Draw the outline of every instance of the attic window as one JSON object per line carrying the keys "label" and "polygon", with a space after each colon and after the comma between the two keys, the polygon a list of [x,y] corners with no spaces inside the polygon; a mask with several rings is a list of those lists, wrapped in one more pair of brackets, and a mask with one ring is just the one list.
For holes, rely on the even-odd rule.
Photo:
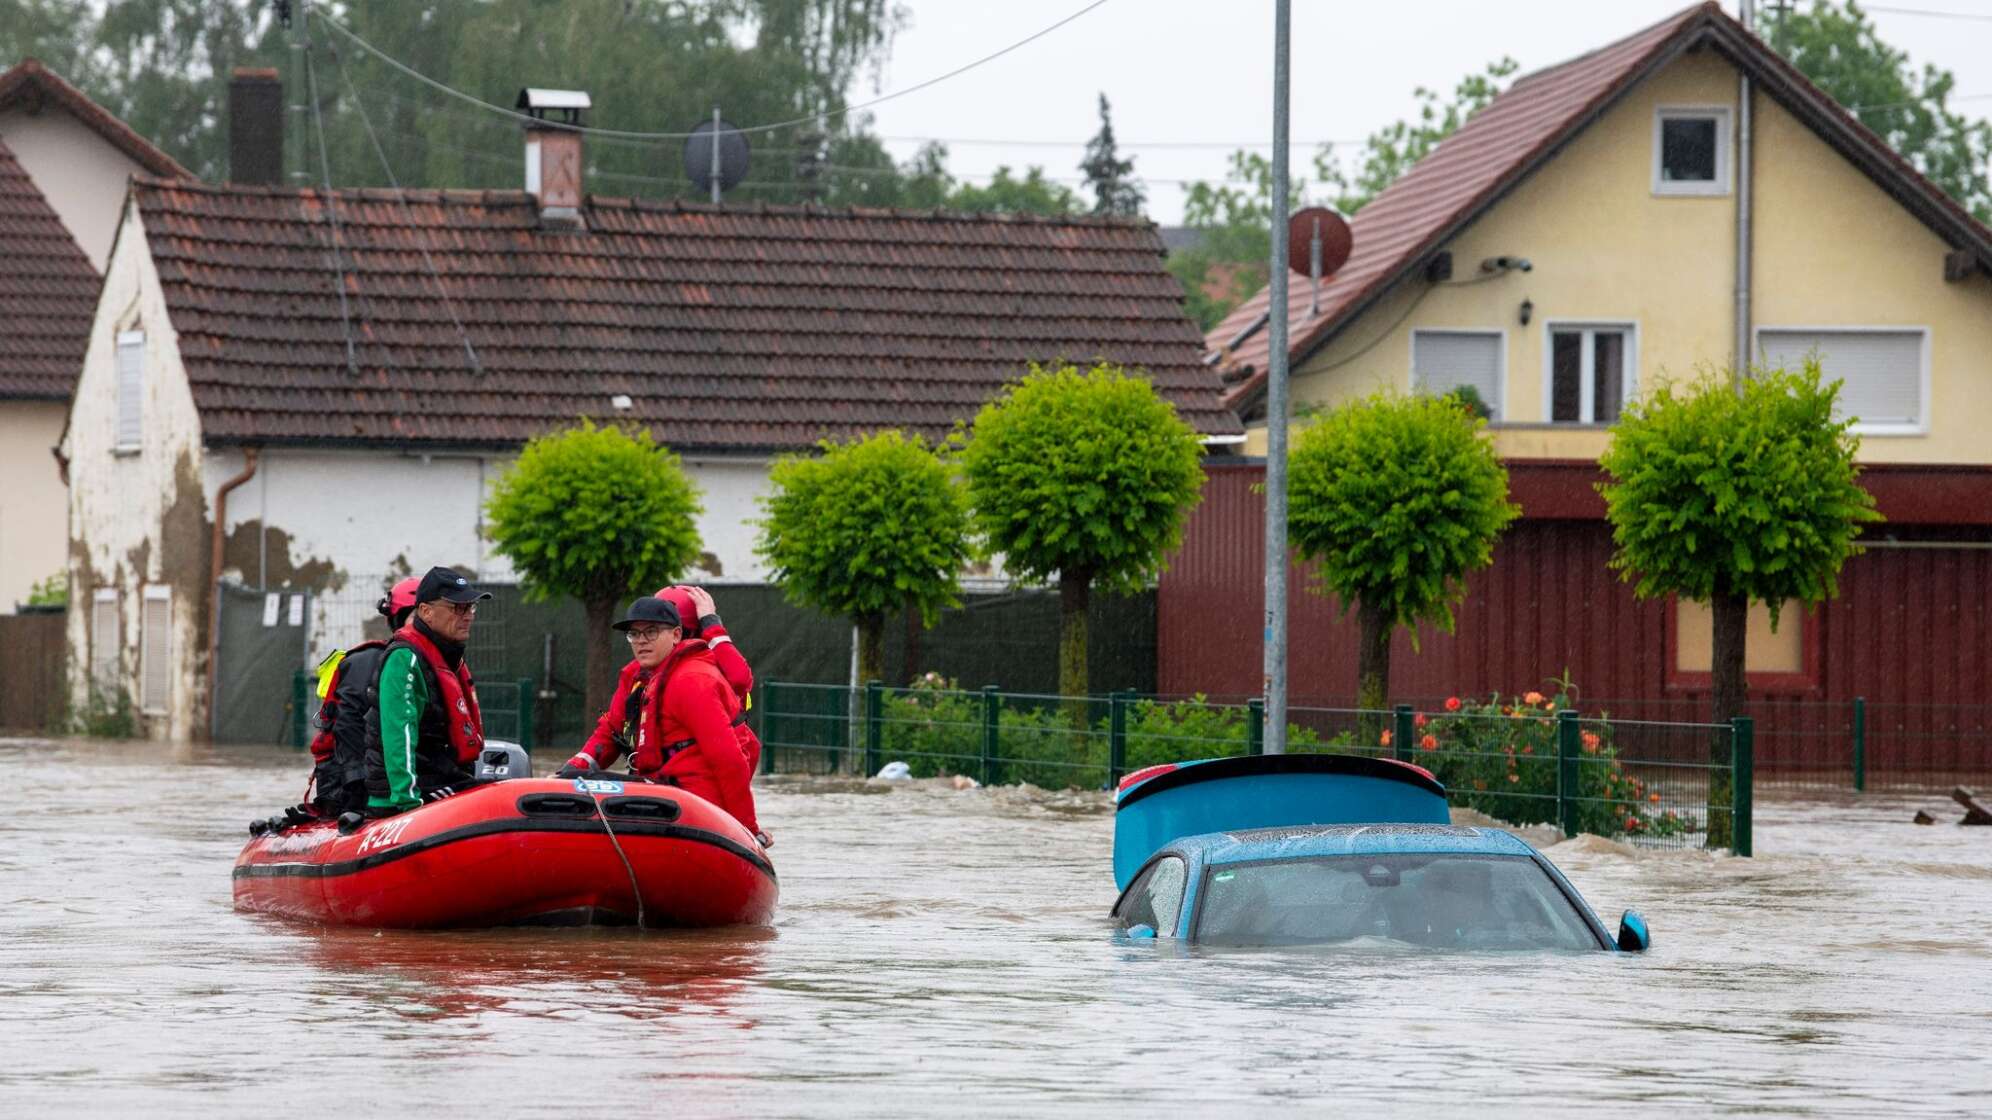
{"label": "attic window", "polygon": [[1656,110],[1654,135],[1653,190],[1656,195],[1687,196],[1727,195],[1730,190],[1730,110],[1726,107],[1675,107]]}

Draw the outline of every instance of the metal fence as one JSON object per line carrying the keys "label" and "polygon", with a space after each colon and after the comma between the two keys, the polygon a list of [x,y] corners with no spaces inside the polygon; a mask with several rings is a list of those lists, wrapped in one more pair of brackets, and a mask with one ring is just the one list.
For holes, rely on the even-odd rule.
{"label": "metal fence", "polygon": [[[1653,847],[1714,846],[1751,854],[1754,736],[1749,718],[1725,724],[1617,719],[1535,707],[1426,711],[1407,705],[1388,710],[1301,707],[1290,709],[1289,750],[1294,753],[1346,753],[1390,757],[1429,769],[1446,786],[1451,802],[1514,825],[1548,824],[1571,836],[1584,831]],[[1127,774],[1154,764],[1263,752],[1264,714],[1260,703],[1216,704],[1199,697],[1169,700],[1124,693],[1077,698],[919,685],[904,689],[762,682],[754,710],[763,744],[762,772],[873,775],[889,762],[904,762],[914,778],[963,773],[986,784],[1025,783],[1052,788],[1113,788]]]}
{"label": "metal fence", "polygon": [[[485,738],[516,742],[530,752],[535,748],[535,684],[529,677],[515,680],[477,681],[476,688]],[[290,701],[286,715],[290,746],[305,748],[318,730],[312,724],[323,702],[316,692],[317,678],[316,673],[299,670],[293,676]]]}

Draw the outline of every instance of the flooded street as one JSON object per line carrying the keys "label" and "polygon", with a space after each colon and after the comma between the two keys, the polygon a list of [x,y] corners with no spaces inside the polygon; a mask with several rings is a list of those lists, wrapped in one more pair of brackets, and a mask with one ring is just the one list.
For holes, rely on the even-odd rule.
{"label": "flooded street", "polygon": [[1110,819],[1099,796],[778,782],[759,788],[761,818],[774,831],[783,902],[771,931],[680,934],[610,930],[405,933],[315,929],[234,912],[228,872],[249,820],[299,796],[305,757],[285,751],[0,740],[9,782],[0,800],[0,1115],[263,1115],[299,1107],[353,1114],[891,1116],[1384,1114],[1389,1115],[1766,1114],[1887,1117],[1984,1114],[1992,1087],[1992,831],[1907,823],[1918,804],[1957,819],[1941,797],[1796,802],[1759,798],[1756,860],[1631,850],[1591,838],[1557,845],[1549,852],[1611,926],[1628,905],[1645,912],[1657,941],[1649,955],[1442,956],[1408,951],[1193,953],[1111,936]]}

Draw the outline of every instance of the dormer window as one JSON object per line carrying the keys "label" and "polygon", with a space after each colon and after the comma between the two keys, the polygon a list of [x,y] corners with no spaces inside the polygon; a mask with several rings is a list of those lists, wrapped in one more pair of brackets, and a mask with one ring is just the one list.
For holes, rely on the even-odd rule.
{"label": "dormer window", "polygon": [[1670,107],[1656,110],[1654,136],[1653,191],[1656,195],[1679,196],[1727,195],[1730,190],[1730,110],[1726,107]]}

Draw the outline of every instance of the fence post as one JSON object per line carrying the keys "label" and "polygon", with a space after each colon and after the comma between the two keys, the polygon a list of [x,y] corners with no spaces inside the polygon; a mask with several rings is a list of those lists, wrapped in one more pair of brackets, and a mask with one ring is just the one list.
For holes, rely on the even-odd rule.
{"label": "fence post", "polygon": [[752,706],[758,707],[759,733],[762,739],[761,747],[760,772],[765,775],[775,774],[775,749],[770,744],[773,728],[768,717],[769,694],[774,685],[770,682],[761,682],[758,688],[749,692],[750,699],[756,690],[760,694],[760,703]]}
{"label": "fence post", "polygon": [[882,710],[883,688],[880,680],[869,680],[865,686],[864,704],[865,718],[865,765],[864,776],[869,777],[876,775],[882,767]]}
{"label": "fence post", "polygon": [[1580,788],[1581,727],[1577,711],[1564,710],[1557,713],[1557,746],[1558,764],[1557,791],[1559,824],[1566,838],[1573,837],[1579,832]]}
{"label": "fence post", "polygon": [[1754,740],[1753,721],[1749,716],[1732,717],[1732,854],[1746,858],[1753,855],[1752,827],[1754,767]]}
{"label": "fence post", "polygon": [[999,773],[999,725],[1001,706],[1001,697],[997,685],[987,685],[982,689],[983,703],[983,739],[981,764],[982,782],[985,786],[996,784]]}
{"label": "fence post", "polygon": [[1247,753],[1255,756],[1264,755],[1265,707],[1263,698],[1254,698],[1248,701],[1247,736]]}
{"label": "fence post", "polygon": [[1118,788],[1126,768],[1126,715],[1130,691],[1116,691],[1109,694],[1109,757],[1107,789],[1114,790]]}
{"label": "fence post", "polygon": [[301,749],[309,745],[309,729],[311,716],[310,701],[313,695],[313,677],[308,671],[300,669],[294,672],[292,687],[292,701],[291,726],[293,747]]}
{"label": "fence post", "polygon": [[1392,739],[1392,757],[1401,761],[1409,761],[1412,755],[1415,726],[1413,708],[1409,705],[1402,704],[1395,706],[1394,713]]}
{"label": "fence post", "polygon": [[517,707],[518,729],[518,743],[529,755],[534,747],[533,737],[534,698],[533,683],[529,678],[522,678],[517,681],[518,697]]}
{"label": "fence post", "polygon": [[1864,792],[1866,784],[1866,707],[1864,697],[1855,697],[1853,701],[1853,784],[1856,792]]}

